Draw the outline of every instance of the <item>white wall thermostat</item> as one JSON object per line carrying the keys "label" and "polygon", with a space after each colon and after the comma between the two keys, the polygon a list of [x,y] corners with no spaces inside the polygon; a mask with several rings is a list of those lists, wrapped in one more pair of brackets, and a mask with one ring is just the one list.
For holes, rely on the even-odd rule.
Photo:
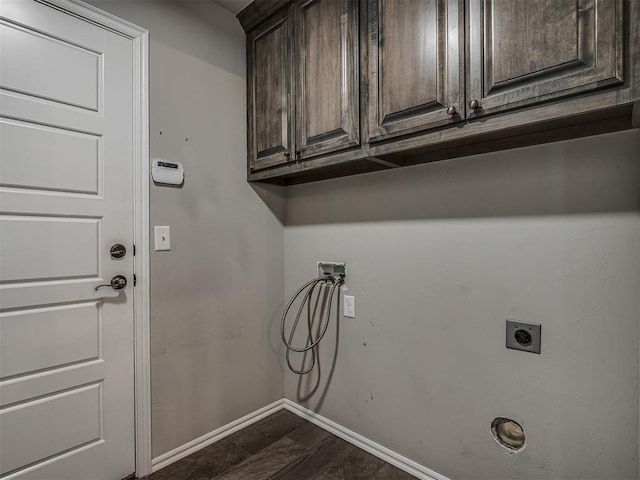
{"label": "white wall thermostat", "polygon": [[152,177],[154,182],[163,184],[174,185],[181,185],[184,180],[184,169],[182,164],[178,162],[174,162],[161,159],[153,159],[152,164]]}

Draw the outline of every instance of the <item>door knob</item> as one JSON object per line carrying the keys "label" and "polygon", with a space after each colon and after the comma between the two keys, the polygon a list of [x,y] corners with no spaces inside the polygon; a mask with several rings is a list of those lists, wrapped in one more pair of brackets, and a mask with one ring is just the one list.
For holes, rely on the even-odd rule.
{"label": "door knob", "polygon": [[102,287],[110,287],[114,290],[118,291],[124,289],[127,284],[127,280],[125,276],[121,275],[116,275],[111,278],[110,284],[105,284],[94,287],[96,291]]}
{"label": "door knob", "polygon": [[446,111],[447,115],[452,116],[456,114],[456,108],[453,106],[449,106]]}
{"label": "door knob", "polygon": [[469,103],[469,108],[472,110],[474,110],[478,108],[479,107],[479,103],[476,99],[472,99]]}

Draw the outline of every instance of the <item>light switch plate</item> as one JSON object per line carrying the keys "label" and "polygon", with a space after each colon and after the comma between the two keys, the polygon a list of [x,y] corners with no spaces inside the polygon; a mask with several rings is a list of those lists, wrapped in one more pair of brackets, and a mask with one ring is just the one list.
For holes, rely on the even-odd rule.
{"label": "light switch plate", "polygon": [[515,320],[506,320],[506,348],[513,349],[540,354],[541,348],[541,325],[537,324],[522,322]]}
{"label": "light switch plate", "polygon": [[167,251],[171,250],[170,237],[170,226],[154,226],[155,247],[155,251]]}
{"label": "light switch plate", "polygon": [[343,311],[344,317],[352,318],[355,318],[355,297],[353,296],[344,295],[344,313]]}

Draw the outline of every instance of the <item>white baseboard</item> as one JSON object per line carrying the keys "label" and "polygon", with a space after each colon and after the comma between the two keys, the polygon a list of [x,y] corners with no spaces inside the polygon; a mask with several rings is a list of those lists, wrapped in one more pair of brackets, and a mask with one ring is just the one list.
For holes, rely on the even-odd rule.
{"label": "white baseboard", "polygon": [[257,410],[239,419],[229,423],[198,438],[157,457],[152,460],[152,472],[155,472],[197,451],[222,439],[233,433],[246,427],[284,408],[284,398]]}
{"label": "white baseboard", "polygon": [[340,438],[400,469],[422,480],[449,480],[448,478],[417,463],[350,430],[287,399],[284,399],[284,408],[318,426],[326,430]]}
{"label": "white baseboard", "polygon": [[284,408],[289,411],[390,464],[422,480],[449,480],[448,478],[421,465],[346,428],[287,399],[281,399],[256,411],[157,457],[152,460],[152,472],[159,470],[256,422]]}

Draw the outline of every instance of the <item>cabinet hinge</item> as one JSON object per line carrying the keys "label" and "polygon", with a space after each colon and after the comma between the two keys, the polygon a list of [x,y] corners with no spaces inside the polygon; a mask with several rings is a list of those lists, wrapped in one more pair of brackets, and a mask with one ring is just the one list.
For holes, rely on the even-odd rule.
{"label": "cabinet hinge", "polygon": [[137,284],[137,279],[136,274],[133,274],[133,286],[135,287]]}
{"label": "cabinet hinge", "polygon": [[133,244],[133,256],[136,256],[136,246],[137,245]]}

